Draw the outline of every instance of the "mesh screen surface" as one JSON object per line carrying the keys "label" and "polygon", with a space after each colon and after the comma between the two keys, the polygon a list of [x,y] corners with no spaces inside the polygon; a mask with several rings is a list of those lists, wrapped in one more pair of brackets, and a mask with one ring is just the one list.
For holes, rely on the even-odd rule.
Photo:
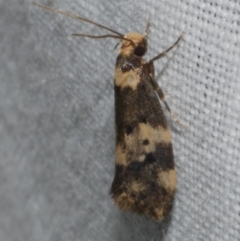
{"label": "mesh screen surface", "polygon": [[122,213],[113,204],[108,194],[114,172],[114,106],[113,73],[117,51],[112,50],[118,41],[112,39],[96,40],[72,37],[70,33],[102,34],[106,32],[94,26],[80,22],[36,8],[28,1],[11,0],[7,2],[0,0],[0,136],[0,195],[0,240],[62,241],[73,240],[89,241],[116,240],[122,241],[165,240],[239,240],[240,210],[240,166],[239,162],[240,146],[239,128],[240,116],[240,87],[239,80],[240,48],[239,22],[240,6],[239,1],[227,0],[185,0],[107,1],[81,0],[71,1],[57,0],[40,2],[49,6],[84,16],[124,33],[131,31],[144,32],[148,18],[151,17],[151,26],[148,39],[149,47],[147,58],[149,59],[170,46],[184,30],[184,37],[180,44],[163,59],[156,61],[155,66],[157,79],[164,91],[172,95],[166,100],[180,120],[188,125],[188,129],[183,129],[173,122],[166,111],[172,135],[178,180],[177,190],[173,212],[165,221],[159,224],[145,218],[129,213]]}

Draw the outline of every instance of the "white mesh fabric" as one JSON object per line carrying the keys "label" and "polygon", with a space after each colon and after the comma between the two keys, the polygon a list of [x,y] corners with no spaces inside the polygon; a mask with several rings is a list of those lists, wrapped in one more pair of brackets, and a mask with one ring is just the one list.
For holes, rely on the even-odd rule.
{"label": "white mesh fabric", "polygon": [[239,240],[240,208],[240,166],[239,162],[240,146],[239,128],[240,116],[240,86],[239,82],[240,44],[239,26],[240,3],[236,0],[185,0],[107,1],[81,0],[69,1],[59,0],[39,2],[49,6],[84,16],[124,33],[131,31],[144,32],[149,16],[152,22],[148,39],[149,44],[148,59],[170,46],[184,30],[184,37],[178,47],[174,49],[164,58],[155,62],[156,75],[162,89],[172,95],[166,100],[180,120],[189,126],[185,130],[171,120],[166,112],[172,135],[178,180],[174,209],[171,216],[160,225],[131,213],[123,213],[114,206],[108,193],[114,173],[114,103],[113,76],[116,53],[113,49],[117,41],[112,39],[96,40],[72,37],[70,33],[102,34],[106,32],[94,26],[41,10],[31,5],[30,1],[12,0],[8,2],[0,0],[0,54],[0,99],[0,133],[1,137],[0,154],[0,195],[0,240],[63,241],[70,240],[93,241],[112,240],[116,241],[171,240],[211,240],[216,241]]}

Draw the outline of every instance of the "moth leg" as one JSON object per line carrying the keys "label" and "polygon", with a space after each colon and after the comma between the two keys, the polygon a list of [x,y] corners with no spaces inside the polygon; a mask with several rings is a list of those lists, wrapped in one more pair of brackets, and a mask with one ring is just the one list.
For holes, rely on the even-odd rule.
{"label": "moth leg", "polygon": [[164,92],[164,97],[171,97],[171,93],[166,92],[165,94]]}
{"label": "moth leg", "polygon": [[171,118],[179,125],[185,128],[187,128],[187,125],[184,124],[178,120],[178,119],[172,111],[169,106],[165,99],[165,96],[162,90],[155,79],[154,78],[150,78],[155,91],[156,91],[156,92],[160,99],[164,104],[166,108],[170,114]]}
{"label": "moth leg", "polygon": [[166,56],[167,53],[177,45],[183,36],[183,33],[182,33],[175,43],[163,52],[159,54],[150,60],[149,63],[153,62],[158,59],[163,57]]}

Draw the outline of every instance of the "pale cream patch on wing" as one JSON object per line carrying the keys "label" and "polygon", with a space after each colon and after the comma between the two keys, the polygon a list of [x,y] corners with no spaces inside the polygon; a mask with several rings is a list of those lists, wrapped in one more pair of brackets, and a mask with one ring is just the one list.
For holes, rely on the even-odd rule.
{"label": "pale cream patch on wing", "polygon": [[131,70],[127,72],[123,73],[121,69],[119,68],[118,67],[115,71],[114,80],[115,78],[115,85],[121,87],[119,88],[123,89],[127,87],[129,87],[133,90],[136,90],[137,87],[140,82],[140,76],[137,70]]}
{"label": "pale cream patch on wing", "polygon": [[127,164],[127,159],[126,154],[121,146],[118,144],[116,148],[116,164],[126,166]]}
{"label": "pale cream patch on wing", "polygon": [[171,144],[171,135],[168,129],[166,129],[160,126],[153,128],[151,125],[143,123],[140,123],[139,126],[139,138],[142,142],[143,141],[147,139],[149,142],[149,144],[144,146],[143,146],[145,151],[148,153],[153,152],[156,150],[156,144],[161,143]]}
{"label": "pale cream patch on wing", "polygon": [[163,207],[158,207],[160,208],[155,208],[154,210],[156,214],[157,218],[156,216],[156,220],[160,221],[161,220],[164,218],[163,208],[164,209]]}
{"label": "pale cream patch on wing", "polygon": [[159,185],[163,186],[164,188],[168,190],[173,191],[175,190],[177,181],[176,177],[176,173],[175,170],[171,170],[167,171],[159,172],[158,175],[157,181]]}
{"label": "pale cream patch on wing", "polygon": [[145,190],[146,187],[141,183],[136,181],[134,181],[130,184],[129,189],[129,191],[137,193],[143,192],[141,191]]}
{"label": "pale cream patch on wing", "polygon": [[141,163],[142,162],[144,161],[146,157],[144,153],[143,155],[140,155],[138,159]]}
{"label": "pale cream patch on wing", "polygon": [[120,195],[115,198],[114,199],[115,202],[117,206],[118,205],[120,209],[125,210],[130,210],[133,205],[134,207],[135,201],[135,200],[129,196],[126,192],[122,192]]}
{"label": "pale cream patch on wing", "polygon": [[[135,128],[133,132],[129,135],[125,134],[124,137],[125,144],[126,148],[126,153],[134,153],[132,157],[134,160],[138,160],[139,162],[143,162],[145,159],[145,154],[156,151],[156,145],[159,143],[163,143],[170,144],[171,142],[171,136],[169,130],[164,128],[160,126],[155,128],[148,124],[140,123],[137,128]],[[143,141],[147,139],[149,141],[149,145],[143,145]]]}

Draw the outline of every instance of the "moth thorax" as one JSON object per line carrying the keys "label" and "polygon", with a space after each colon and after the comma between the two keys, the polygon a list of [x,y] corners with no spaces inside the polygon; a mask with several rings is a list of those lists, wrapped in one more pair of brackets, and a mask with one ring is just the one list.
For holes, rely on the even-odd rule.
{"label": "moth thorax", "polygon": [[131,40],[129,41],[124,39],[123,41],[122,39],[122,46],[120,50],[120,54],[129,56],[130,55],[134,54],[135,56],[142,57],[147,51],[147,41],[145,37],[146,36],[135,32],[131,32],[124,36],[124,38]]}

